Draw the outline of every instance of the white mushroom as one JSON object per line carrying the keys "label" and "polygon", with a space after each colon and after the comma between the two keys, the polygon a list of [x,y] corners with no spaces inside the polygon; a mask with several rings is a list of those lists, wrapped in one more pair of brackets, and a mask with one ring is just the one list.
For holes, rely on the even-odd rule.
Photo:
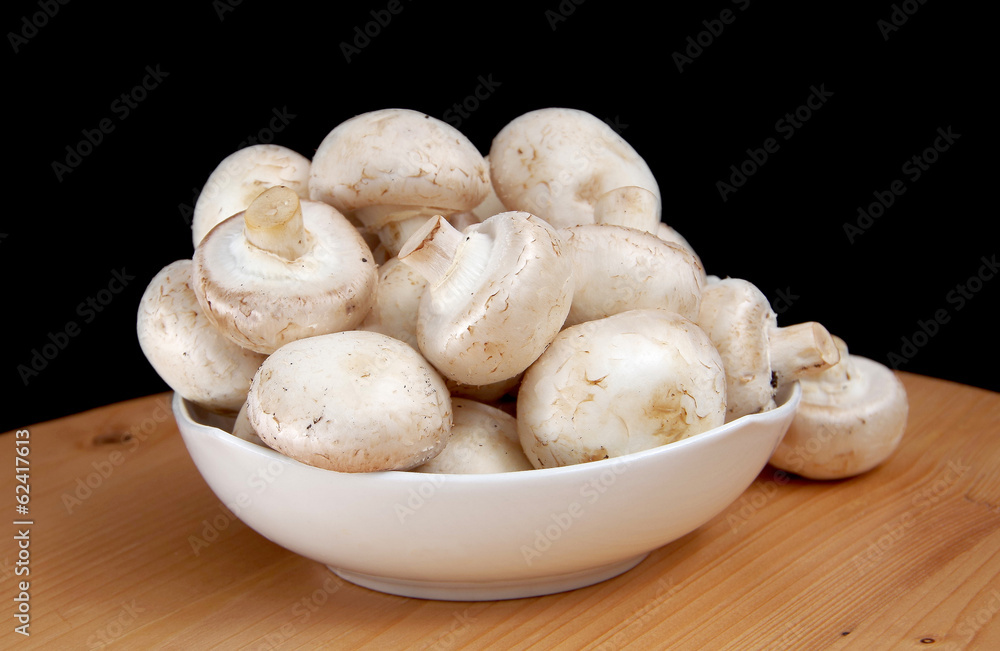
{"label": "white mushroom", "polygon": [[252,378],[266,356],[242,348],[219,333],[204,314],[191,287],[191,260],[184,259],[169,263],[151,279],[140,300],[137,317],[137,336],[142,351],[153,368],[170,388],[183,397],[208,409],[221,412],[236,413],[245,400]]}
{"label": "white mushroom", "polygon": [[523,376],[523,372],[510,378],[486,385],[470,385],[461,383],[445,378],[452,396],[466,398],[489,404],[495,403],[511,396],[515,396],[521,380]]}
{"label": "white mushroom", "polygon": [[[483,157],[486,164],[487,177],[490,182],[488,194],[484,200],[474,208],[471,211],[478,221],[482,221],[494,215],[508,210],[500,200],[493,185],[489,175],[489,156],[487,155]],[[458,227],[453,220],[449,218],[452,223]]]}
{"label": "white mushroom", "polygon": [[706,334],[692,321],[663,309],[632,310],[564,329],[525,374],[519,390],[516,409],[521,445],[535,468],[567,465],[621,456],[683,439],[722,425],[725,417],[726,383],[722,360]]}
{"label": "white mushroom", "polygon": [[418,310],[417,335],[420,351],[446,377],[459,383],[479,386],[497,383],[520,374],[539,356],[563,324],[570,307],[573,290],[572,263],[562,252],[561,238],[552,226],[527,212],[503,212],[459,232],[442,217],[430,219],[405,245],[397,257],[429,280]]}
{"label": "white mushroom", "polygon": [[460,231],[474,224],[484,221],[473,211],[463,211],[446,215],[445,217],[450,224],[455,228]]}
{"label": "white mushroom", "polygon": [[380,332],[401,340],[417,349],[417,318],[420,301],[428,281],[412,267],[394,257],[387,260],[379,269],[379,277],[374,300],[371,309],[358,329]]}
{"label": "white mushroom", "polygon": [[656,198],[656,221],[660,221],[660,191],[654,176],[646,163],[636,150],[606,123],[586,111],[564,108],[545,108],[528,112],[509,122],[493,139],[489,153],[490,176],[497,195],[507,209],[532,212],[558,228],[594,222],[594,206],[603,195],[618,188],[637,186],[650,191]]}
{"label": "white mushroom", "polygon": [[[701,263],[700,258],[692,245],[674,228],[664,223],[660,223],[654,232],[659,238],[688,250],[694,256],[699,259],[699,264],[704,267]],[[707,282],[707,273],[705,279]]]}
{"label": "white mushroom", "polygon": [[659,308],[675,312],[690,319],[697,319],[704,276],[704,270],[699,259],[686,249],[665,241],[649,232],[611,224],[587,224],[560,229],[565,249],[573,261],[575,287],[571,308],[564,326],[573,325],[632,309],[645,308]]}
{"label": "white mushroom", "polygon": [[373,111],[356,116],[339,124],[323,139],[313,158],[309,188],[310,198],[328,203],[346,215],[356,218],[367,230],[378,235],[389,257],[396,255],[403,242],[430,217],[474,209],[487,197],[490,188],[485,158],[467,137],[449,124],[417,111],[396,108]]}
{"label": "white mushroom", "polygon": [[638,186],[625,186],[610,190],[596,198],[593,208],[594,224],[614,224],[648,232],[656,233],[663,222],[660,221],[660,200],[658,195],[652,191]]}
{"label": "white mushroom", "polygon": [[192,237],[195,248],[213,227],[235,214],[244,211],[259,194],[268,188],[281,185],[291,189],[304,199],[308,198],[308,182],[310,170],[310,162],[308,158],[287,147],[273,144],[256,144],[237,150],[222,160],[209,176],[196,201],[192,216]]}
{"label": "white mushroom", "polygon": [[258,445],[267,447],[265,443],[256,433],[249,421],[246,402],[245,401],[236,416],[232,430],[232,434],[238,438]]}
{"label": "white mushroom", "polygon": [[889,368],[871,359],[851,354],[843,340],[835,337],[840,353],[840,361],[817,375],[800,379],[802,398],[788,431],[772,456],[770,463],[777,468],[812,479],[825,480],[846,478],[869,471],[888,459],[897,448],[905,432],[908,415],[908,398],[902,382]]}
{"label": "white mushroom", "polygon": [[839,355],[834,340],[824,326],[814,321],[778,328],[777,317],[764,294],[748,280],[736,278],[724,278],[709,283],[703,288],[698,322],[718,349],[726,368],[728,403],[727,422],[748,414],[769,410],[775,406],[774,397],[778,386],[827,368],[838,361]]}
{"label": "white mushroom", "polygon": [[659,197],[651,191],[637,186],[627,186],[611,190],[600,196],[594,204],[594,224],[612,224],[650,232],[662,239],[685,249],[701,263],[699,256],[687,240],[675,229],[660,220],[660,206]]}
{"label": "white mushroom", "polygon": [[452,398],[454,414],[452,432],[447,445],[442,452],[426,463],[414,469],[419,472],[466,474],[499,473],[534,469],[523,452],[518,436],[516,419],[504,411],[477,401],[461,398]]}
{"label": "white mushroom", "polygon": [[356,328],[370,310],[377,278],[377,269],[371,252],[354,226],[332,207],[320,202],[302,200],[290,189],[279,186],[265,191],[245,211],[225,221],[210,232],[195,251],[192,270],[195,292],[206,315],[231,340],[244,347],[262,353],[270,353],[285,343],[300,338]]}
{"label": "white mushroom", "polygon": [[442,378],[412,347],[392,337],[368,331],[346,331],[296,340],[281,347],[267,358],[254,378],[246,401],[250,424],[267,446],[303,463],[339,472],[365,472],[412,469],[436,456],[446,445],[453,425],[452,401]]}

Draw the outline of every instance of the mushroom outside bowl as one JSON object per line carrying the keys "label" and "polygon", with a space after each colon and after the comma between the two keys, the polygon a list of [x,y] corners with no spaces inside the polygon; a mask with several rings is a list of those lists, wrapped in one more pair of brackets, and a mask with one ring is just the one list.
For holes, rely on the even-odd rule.
{"label": "mushroom outside bowl", "polygon": [[413,472],[340,473],[306,465],[228,433],[233,424],[175,395],[172,406],[182,437],[196,466],[214,493],[249,527],[288,550],[324,564],[344,580],[385,593],[427,599],[475,601],[529,597],[575,589],[604,581],[630,570],[654,550],[701,527],[735,501],[754,481],[783,437],[802,394],[797,382],[779,395],[777,408],[740,418],[715,429],[661,447],[614,458],[564,467],[491,474],[432,474]]}

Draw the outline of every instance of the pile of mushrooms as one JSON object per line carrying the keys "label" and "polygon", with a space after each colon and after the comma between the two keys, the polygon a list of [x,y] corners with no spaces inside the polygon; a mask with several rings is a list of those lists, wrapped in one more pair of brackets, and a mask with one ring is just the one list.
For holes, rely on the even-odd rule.
{"label": "pile of mushrooms", "polygon": [[137,331],[143,353],[170,388],[189,401],[232,419],[234,437],[335,472],[495,473],[527,471],[622,456],[697,435],[738,418],[774,408],[779,389],[799,381],[804,395],[793,426],[771,463],[816,480],[846,477],[870,470],[889,457],[905,431],[907,398],[897,377],[876,362],[848,354],[846,345],[817,322],[781,326],[762,292],[747,279],[711,277],[687,240],[664,220],[660,187],[641,155],[604,122],[582,110],[549,107],[518,116],[497,133],[485,155],[452,125],[409,108],[365,112],[336,125],[319,144],[312,159],[276,144],[235,151],[214,169],[198,201],[192,226],[193,256],[167,265],[148,285],[138,312]]}

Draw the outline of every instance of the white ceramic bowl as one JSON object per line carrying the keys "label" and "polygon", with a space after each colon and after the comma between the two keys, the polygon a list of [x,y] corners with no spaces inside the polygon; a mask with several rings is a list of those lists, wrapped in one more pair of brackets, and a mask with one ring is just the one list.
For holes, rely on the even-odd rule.
{"label": "white ceramic bowl", "polygon": [[442,600],[493,600],[549,594],[590,585],[627,572],[654,550],[700,527],[736,500],[758,476],[790,424],[802,392],[796,383],[771,411],[745,417],[689,439],[631,455],[567,467],[485,475],[439,475],[397,471],[362,474],[340,473],[308,466],[230,434],[222,428],[230,425],[175,395],[173,405],[178,426],[193,461],[215,494],[245,523],[265,537],[291,551],[324,564],[343,579],[368,588],[397,595]]}

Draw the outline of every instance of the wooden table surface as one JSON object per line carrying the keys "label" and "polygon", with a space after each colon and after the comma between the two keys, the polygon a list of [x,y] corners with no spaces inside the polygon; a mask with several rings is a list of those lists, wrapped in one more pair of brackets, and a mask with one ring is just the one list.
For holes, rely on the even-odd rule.
{"label": "wooden table surface", "polygon": [[[887,463],[863,476],[836,482],[805,481],[767,468],[736,503],[698,530],[658,550],[630,572],[595,586],[550,596],[493,602],[449,602],[412,599],[374,592],[343,581],[321,566],[271,543],[233,517],[208,488],[188,456],[170,411],[170,393],[150,396],[23,428],[0,436],[4,472],[0,493],[9,496],[10,532],[0,544],[5,608],[0,648],[18,648],[239,649],[358,648],[397,649],[527,648],[594,649],[1000,649],[1000,394],[900,372],[910,398],[910,421],[901,446]],[[17,514],[18,484],[29,484],[28,514]],[[16,632],[26,608],[29,637]],[[16,459],[18,448],[27,454],[29,473]]]}

